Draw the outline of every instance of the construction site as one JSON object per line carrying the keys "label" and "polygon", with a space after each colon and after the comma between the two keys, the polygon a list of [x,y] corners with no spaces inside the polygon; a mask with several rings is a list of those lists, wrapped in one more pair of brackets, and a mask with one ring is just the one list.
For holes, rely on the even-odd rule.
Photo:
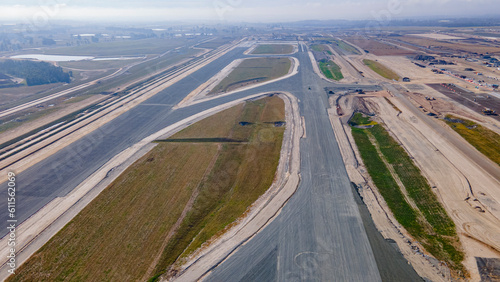
{"label": "construction site", "polygon": [[[220,34],[189,32],[169,39],[152,37],[129,43],[104,42],[98,56],[108,56],[118,44],[127,57],[108,64],[93,59],[50,63],[76,76],[70,83],[28,87],[24,85],[0,90],[0,164],[0,183],[6,190],[12,170],[22,179],[18,206],[17,267],[15,276],[9,270],[8,249],[0,248],[0,279],[8,281],[100,280],[191,281],[500,281],[500,40],[500,29],[405,26],[387,26],[372,32],[356,27],[320,27],[303,23],[299,25],[226,29]],[[71,55],[84,47],[68,44],[43,51]],[[12,76],[0,74],[0,84],[18,84]],[[0,242],[6,247],[10,240],[4,228]],[[5,219],[8,203],[0,203]],[[24,89],[31,91],[16,97]]]}

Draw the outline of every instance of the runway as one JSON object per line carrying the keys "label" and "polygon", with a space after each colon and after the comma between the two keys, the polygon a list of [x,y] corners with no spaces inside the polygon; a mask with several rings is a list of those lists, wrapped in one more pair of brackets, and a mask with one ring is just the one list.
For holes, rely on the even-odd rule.
{"label": "runway", "polygon": [[[385,262],[377,262],[359,210],[354,198],[344,165],[327,113],[328,102],[325,87],[346,87],[321,80],[313,71],[308,55],[301,48],[294,56],[300,60],[299,73],[290,78],[245,91],[176,110],[171,109],[188,94],[236,59],[246,57],[243,53],[247,48],[236,48],[220,58],[178,82],[100,128],[18,175],[17,211],[18,219],[22,222],[56,197],[65,195],[115,155],[153,133],[167,126],[208,108],[256,93],[271,91],[288,91],[299,99],[300,111],[305,120],[307,137],[301,140],[301,182],[296,193],[290,200],[276,219],[226,260],[213,270],[207,279],[213,281],[383,281],[379,269],[392,265],[391,258],[387,258],[387,266],[380,266]],[[0,213],[5,223],[7,218],[7,201],[0,202]],[[360,88],[378,88],[373,86],[351,85]],[[400,281],[414,281],[403,275]],[[387,243],[381,247],[394,248]],[[6,182],[0,185],[6,191]],[[393,259],[400,261],[402,257]]]}

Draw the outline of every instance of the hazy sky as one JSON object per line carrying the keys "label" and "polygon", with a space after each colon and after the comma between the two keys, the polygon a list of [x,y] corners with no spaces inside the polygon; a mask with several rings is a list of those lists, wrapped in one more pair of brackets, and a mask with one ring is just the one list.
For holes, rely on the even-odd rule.
{"label": "hazy sky", "polygon": [[0,21],[44,21],[52,19],[126,21],[126,22],[149,21],[204,20],[229,21],[270,22],[318,19],[365,19],[414,17],[422,15],[429,16],[475,16],[500,14],[500,0],[318,0],[314,1],[294,0],[146,0],[138,1],[126,0],[0,0]]}

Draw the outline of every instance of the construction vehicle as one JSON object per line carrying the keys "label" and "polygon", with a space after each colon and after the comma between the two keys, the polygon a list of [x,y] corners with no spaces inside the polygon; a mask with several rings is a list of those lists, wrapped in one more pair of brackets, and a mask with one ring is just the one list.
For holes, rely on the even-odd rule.
{"label": "construction vehicle", "polygon": [[491,109],[486,108],[485,110],[484,108],[483,112],[482,110],[483,114],[488,115],[495,115],[496,113],[496,111]]}

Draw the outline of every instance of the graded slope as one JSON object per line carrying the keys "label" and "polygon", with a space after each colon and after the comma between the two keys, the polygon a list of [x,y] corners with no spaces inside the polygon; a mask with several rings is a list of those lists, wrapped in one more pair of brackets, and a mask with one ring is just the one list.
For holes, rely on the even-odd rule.
{"label": "graded slope", "polygon": [[295,48],[291,45],[287,44],[260,44],[253,50],[251,54],[255,55],[270,54],[276,55],[281,54],[291,54]]}
{"label": "graded slope", "polygon": [[217,85],[213,88],[209,94],[213,94],[229,92],[241,87],[272,80],[273,79],[286,75],[290,70],[292,64],[290,58],[253,58],[251,59],[247,59],[243,61]]}

